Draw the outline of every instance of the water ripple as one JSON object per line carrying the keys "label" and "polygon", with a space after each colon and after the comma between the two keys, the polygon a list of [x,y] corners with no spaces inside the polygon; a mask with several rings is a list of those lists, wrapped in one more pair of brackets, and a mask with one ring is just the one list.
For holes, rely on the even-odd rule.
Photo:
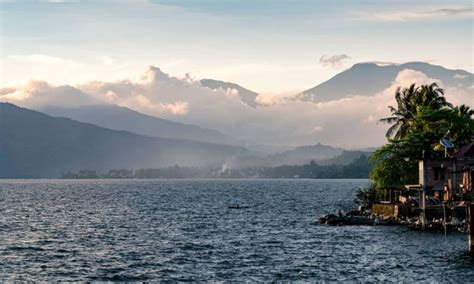
{"label": "water ripple", "polygon": [[[368,181],[360,180],[159,180],[150,181],[138,180],[120,181],[102,180],[86,181],[2,180],[0,184],[0,280],[39,281],[200,281],[325,281],[474,282],[473,263],[466,253],[466,238],[459,234],[444,235],[413,232],[401,227],[367,227],[359,226],[337,227],[313,225],[315,217],[338,210],[351,208],[355,189],[365,185]],[[241,204],[241,209],[228,208],[234,204]]]}

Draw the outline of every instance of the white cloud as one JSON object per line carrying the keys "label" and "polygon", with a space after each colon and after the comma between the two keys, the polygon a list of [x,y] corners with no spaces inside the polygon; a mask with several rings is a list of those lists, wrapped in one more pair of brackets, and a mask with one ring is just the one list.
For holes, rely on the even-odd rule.
{"label": "white cloud", "polygon": [[[182,79],[169,76],[158,68],[152,66],[135,80],[123,80],[112,82],[91,82],[73,86],[52,86],[44,82],[34,82],[15,88],[0,89],[0,101],[8,101],[21,105],[34,108],[46,105],[75,106],[100,103],[111,103],[130,108],[150,115],[203,127],[216,129],[245,141],[253,143],[281,145],[303,145],[314,144],[318,142],[347,147],[362,147],[379,145],[385,141],[384,133],[388,126],[378,123],[379,119],[389,115],[388,105],[395,105],[394,94],[397,87],[408,87],[411,83],[424,84],[437,81],[433,78],[428,78],[424,73],[411,70],[403,70],[397,75],[392,84],[383,91],[372,96],[355,96],[327,102],[316,103],[294,100],[288,95],[273,96],[269,94],[257,96],[260,107],[252,108],[242,103],[237,90],[231,89],[211,89],[201,86],[200,82],[188,76]],[[468,102],[472,90],[447,88],[446,92],[448,99],[456,104]]]}
{"label": "white cloud", "polygon": [[29,81],[46,81],[52,84],[75,84],[86,81],[95,80],[99,78],[102,80],[115,80],[129,76],[130,72],[140,72],[133,62],[121,62],[114,58],[107,56],[102,56],[94,58],[90,61],[80,61],[44,54],[24,54],[18,55],[15,54],[6,56],[2,61],[0,71],[3,71],[0,77],[0,86],[9,86],[25,84]]}
{"label": "white cloud", "polygon": [[77,3],[81,0],[41,0],[38,2],[53,3]]}
{"label": "white cloud", "polygon": [[424,7],[411,7],[399,9],[372,11],[360,11],[355,13],[355,19],[359,20],[380,21],[385,21],[389,22],[393,21],[398,22],[431,19],[454,18],[472,18],[474,15],[474,10],[468,6],[455,6],[453,7],[445,7],[431,8],[431,9]]}
{"label": "white cloud", "polygon": [[257,104],[261,106],[270,106],[283,103],[293,96],[295,95],[284,94],[280,95],[276,94],[258,94],[255,100],[256,100]]}
{"label": "white cloud", "polygon": [[60,86],[53,86],[43,81],[29,81],[28,83],[16,88],[8,88],[0,89],[0,102],[9,102],[23,106],[33,108],[54,105],[54,106],[71,107],[82,105],[91,105],[100,103],[100,100],[97,100],[91,96],[83,92],[79,89],[68,85]]}
{"label": "white cloud", "polygon": [[181,101],[177,101],[177,102],[165,104],[161,104],[160,106],[165,109],[170,111],[172,113],[178,115],[185,115],[188,111],[189,104],[187,102]]}
{"label": "white cloud", "polygon": [[454,79],[460,80],[464,80],[465,79],[469,76],[468,75],[456,74],[454,75]]}
{"label": "white cloud", "polygon": [[407,87],[414,83],[418,85],[425,84],[430,84],[434,82],[438,83],[438,84],[441,88],[444,84],[439,80],[435,78],[430,78],[428,77],[422,72],[409,69],[405,69],[401,71],[400,71],[395,79],[393,87],[397,85],[401,87]]}
{"label": "white cloud", "polygon": [[98,58],[98,59],[102,64],[110,66],[110,65],[114,65],[116,62],[116,60],[115,59],[108,56],[101,56],[99,57]]}
{"label": "white cloud", "polygon": [[41,54],[33,54],[29,55],[11,55],[6,58],[19,62],[34,64],[60,65],[70,65],[68,66],[80,65],[80,64],[72,60],[62,59],[64,58],[57,57]]}
{"label": "white cloud", "polygon": [[472,86],[468,88],[457,87],[459,86],[453,87],[449,87],[445,89],[445,93],[447,100],[451,102],[454,105],[459,105],[464,104],[469,106],[474,109],[474,98],[473,100],[474,85],[470,85]]}

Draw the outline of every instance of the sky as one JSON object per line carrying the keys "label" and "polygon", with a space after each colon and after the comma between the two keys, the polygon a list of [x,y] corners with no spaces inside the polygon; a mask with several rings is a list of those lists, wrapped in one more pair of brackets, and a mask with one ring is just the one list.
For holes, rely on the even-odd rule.
{"label": "sky", "polygon": [[250,0],[182,0],[137,1],[0,1],[0,41],[0,86],[5,87],[24,83],[32,79],[45,81],[55,84],[76,84],[93,80],[110,81],[137,76],[150,65],[156,66],[176,77],[209,78],[233,82],[260,93],[273,94],[293,93],[313,87],[357,62],[374,61],[400,63],[411,61],[424,61],[450,68],[474,72],[473,53],[473,1],[378,1]]}
{"label": "sky", "polygon": [[[213,0],[85,1],[0,1],[0,102],[9,102],[41,111],[45,107],[75,107],[106,103],[122,106],[153,116],[216,130],[252,145],[300,146],[320,143],[352,149],[379,146],[385,142],[386,125],[379,123],[379,119],[390,115],[387,106],[394,105],[394,92],[399,87],[437,82],[444,88],[449,101],[456,105],[465,104],[474,107],[474,84],[468,74],[458,70],[450,71],[452,78],[444,83],[433,72],[405,69],[394,75],[391,82],[373,94],[337,94],[328,101],[318,102],[305,100],[297,94],[321,83],[359,62],[374,62],[379,65],[395,64],[413,61],[422,61],[452,69],[463,69],[472,73],[474,69],[473,56],[474,45],[473,24],[474,14],[472,1],[410,1],[366,0],[360,1],[338,0],[333,1],[299,0]],[[258,93],[256,100],[258,107],[252,107],[242,102],[239,91],[233,88],[213,89],[203,86],[199,80],[208,78],[236,83]]]}

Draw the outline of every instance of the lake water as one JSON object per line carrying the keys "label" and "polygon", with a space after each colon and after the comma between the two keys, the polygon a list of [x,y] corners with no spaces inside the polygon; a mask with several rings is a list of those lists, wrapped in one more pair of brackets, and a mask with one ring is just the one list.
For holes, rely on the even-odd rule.
{"label": "lake water", "polygon": [[[315,218],[327,213],[333,213],[341,208],[350,209],[356,188],[367,185],[368,180],[95,180],[89,181],[43,180],[2,180],[0,184],[0,280],[94,281],[99,280],[142,281],[149,280],[255,280],[262,281],[295,280],[307,281],[318,280],[407,281],[448,281],[459,282],[474,281],[474,264],[467,255],[467,238],[461,234],[440,234],[413,232],[401,227],[379,227],[357,226],[335,227],[314,224]],[[240,203],[242,209],[228,209],[234,203]]]}

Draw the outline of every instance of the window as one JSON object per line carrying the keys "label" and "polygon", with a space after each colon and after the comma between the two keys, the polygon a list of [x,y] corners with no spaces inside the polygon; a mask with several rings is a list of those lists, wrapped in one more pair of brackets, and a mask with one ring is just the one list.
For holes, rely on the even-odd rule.
{"label": "window", "polygon": [[436,167],[435,169],[434,167],[434,180],[436,181],[440,181],[445,179],[445,169],[440,167]]}

